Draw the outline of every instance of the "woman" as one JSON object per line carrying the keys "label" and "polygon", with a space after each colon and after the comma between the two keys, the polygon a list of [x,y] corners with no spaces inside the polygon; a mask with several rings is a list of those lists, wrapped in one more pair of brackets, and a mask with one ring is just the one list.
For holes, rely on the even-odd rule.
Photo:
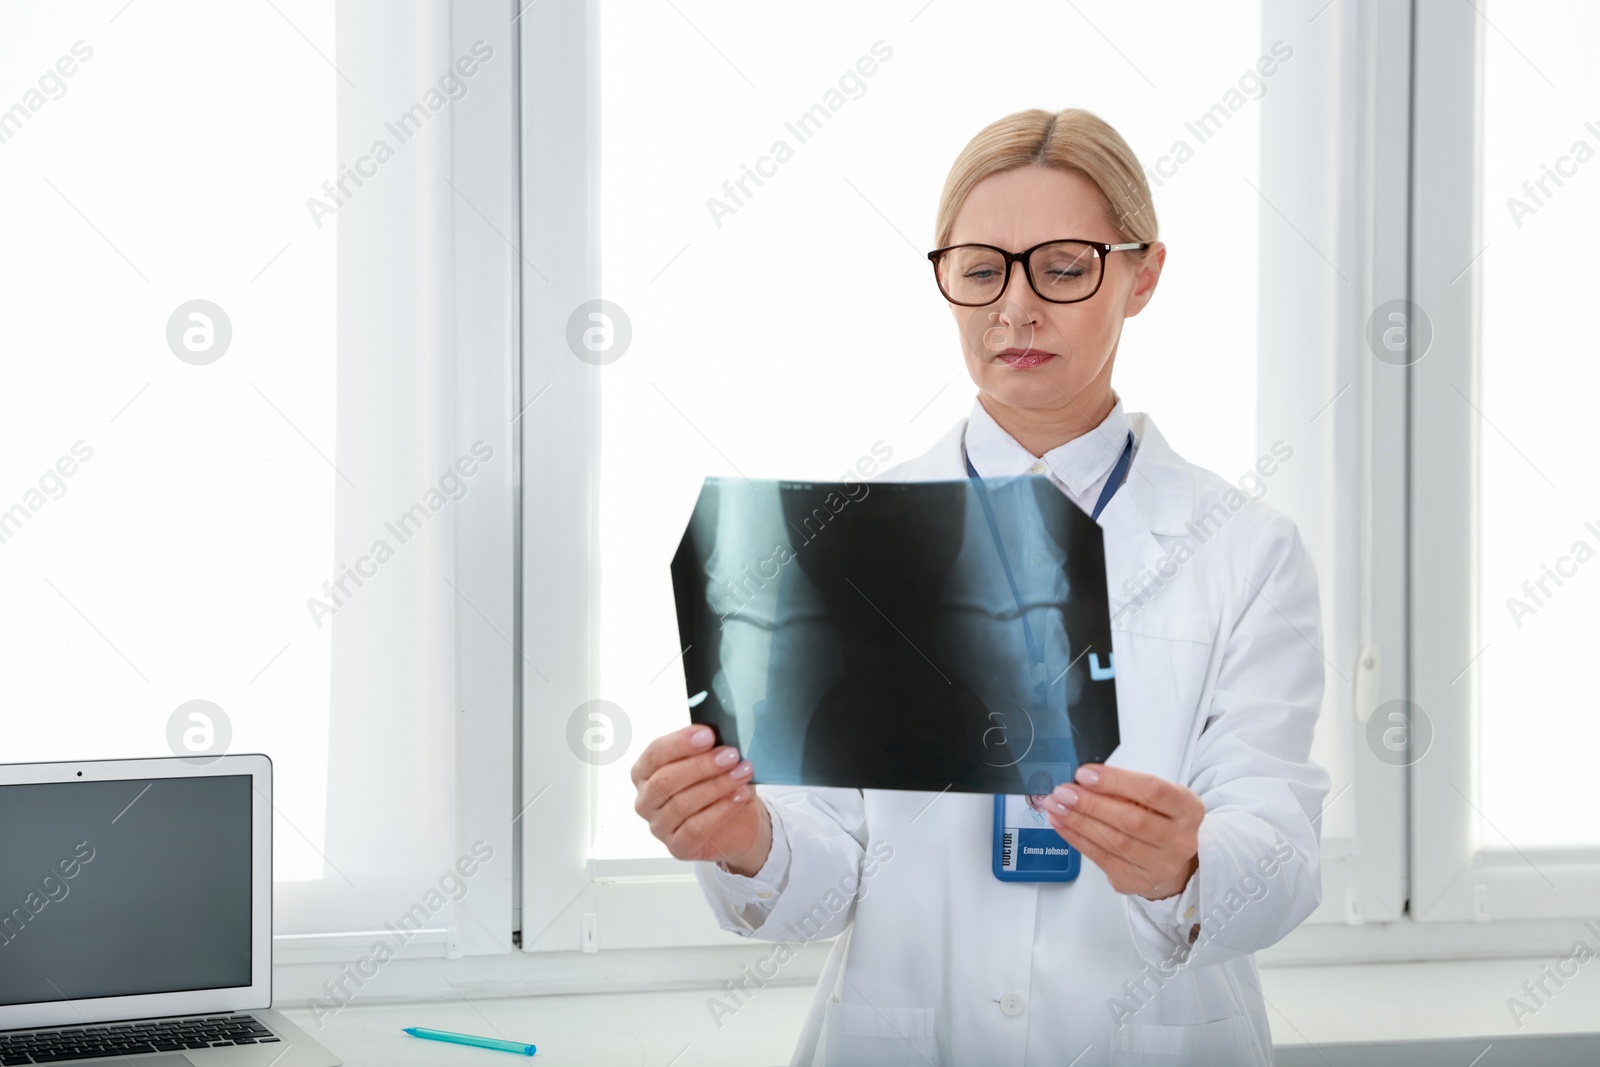
{"label": "woman", "polygon": [[970,413],[925,455],[888,469],[887,481],[956,479],[1041,473],[1104,528],[1121,742],[1105,764],[1087,764],[1043,801],[1050,826],[1086,860],[1072,882],[1002,882],[992,873],[993,798],[986,795],[748,785],[753,767],[693,725],[653,741],[635,765],[636,808],[675,856],[691,860],[720,924],[736,933],[779,942],[837,935],[793,1059],[794,1064],[1115,1065],[1271,1064],[1270,1030],[1252,953],[1281,939],[1320,903],[1319,814],[1330,781],[1308,757],[1324,688],[1314,567],[1291,520],[1174,453],[1147,414],[1125,412],[1111,381],[1123,321],[1150,303],[1166,256],[1142,168],[1117,132],[1086,111],[1024,111],[979,132],[955,161],[940,198],[934,274],[955,318],[977,396]]}

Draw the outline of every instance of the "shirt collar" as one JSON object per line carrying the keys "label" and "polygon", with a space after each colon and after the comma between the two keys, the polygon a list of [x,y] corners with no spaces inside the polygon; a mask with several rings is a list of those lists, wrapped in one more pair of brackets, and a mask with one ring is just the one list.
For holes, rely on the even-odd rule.
{"label": "shirt collar", "polygon": [[999,425],[975,397],[966,430],[965,445],[973,467],[983,477],[1011,477],[1029,473],[1037,461],[1042,461],[1073,494],[1081,495],[1108,473],[1118,460],[1125,446],[1130,426],[1120,396],[1113,391],[1115,401],[1112,410],[1096,427],[1036,458]]}

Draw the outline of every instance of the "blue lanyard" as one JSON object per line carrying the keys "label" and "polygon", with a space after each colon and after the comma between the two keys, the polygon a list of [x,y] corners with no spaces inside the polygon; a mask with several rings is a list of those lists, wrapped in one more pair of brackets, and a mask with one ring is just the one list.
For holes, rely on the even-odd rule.
{"label": "blue lanyard", "polygon": [[[1018,609],[1033,671],[1036,708],[1046,707],[1045,694],[1048,687],[1045,677],[1046,668],[1043,653],[1029,625],[1018,585],[1006,554],[998,525],[983,482],[966,454],[963,442],[963,455],[968,476],[978,490],[978,496]],[[1125,480],[1130,466],[1135,441],[1133,432],[1129,430],[1124,448],[1101,493],[1091,516],[1095,520]]]}

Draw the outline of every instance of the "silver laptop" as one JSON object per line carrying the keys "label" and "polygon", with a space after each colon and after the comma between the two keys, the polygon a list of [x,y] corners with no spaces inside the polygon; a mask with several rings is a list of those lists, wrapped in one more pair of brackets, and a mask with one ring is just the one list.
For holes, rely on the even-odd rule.
{"label": "silver laptop", "polygon": [[263,755],[232,755],[201,762],[184,758],[0,765],[0,1064],[129,1062],[140,1067],[334,1067],[342,1062],[271,1008],[272,924],[272,768]]}

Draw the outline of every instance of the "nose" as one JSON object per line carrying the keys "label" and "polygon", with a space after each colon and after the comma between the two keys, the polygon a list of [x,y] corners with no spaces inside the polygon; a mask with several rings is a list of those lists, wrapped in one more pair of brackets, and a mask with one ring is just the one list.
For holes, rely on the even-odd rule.
{"label": "nose", "polygon": [[[984,352],[991,358],[1011,347],[1027,349],[1033,346],[1038,315],[1035,308],[1019,304],[1015,298],[1022,294],[1014,294],[1009,286],[1000,299],[984,308],[973,309],[979,313],[984,327],[980,343]],[[1023,279],[1023,289],[1036,297]]]}

